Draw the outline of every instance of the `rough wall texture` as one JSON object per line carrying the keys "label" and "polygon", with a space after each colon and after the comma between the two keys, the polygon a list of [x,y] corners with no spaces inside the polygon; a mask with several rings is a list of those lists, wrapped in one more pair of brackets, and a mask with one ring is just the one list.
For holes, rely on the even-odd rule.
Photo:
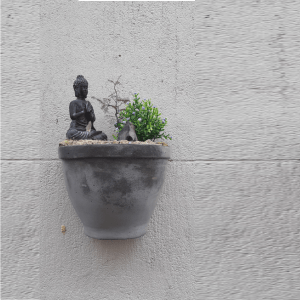
{"label": "rough wall texture", "polygon": [[39,158],[40,124],[40,102],[39,95],[40,91],[39,86],[40,74],[39,51],[39,3],[33,0],[29,1],[7,1],[3,0],[1,4],[2,46],[1,52],[2,58],[2,75],[1,79],[2,91],[1,113],[2,131],[2,153],[2,159],[35,159]]}
{"label": "rough wall texture", "polygon": [[[300,193],[299,139],[297,127],[299,123],[300,65],[300,4],[297,0],[259,1],[204,1],[192,3],[152,2],[106,2],[42,1],[2,1],[2,20],[3,29],[2,120],[2,299],[75,299],[134,299],[257,300],[300,300],[300,241],[299,237]],[[169,119],[168,130],[172,135],[173,160],[169,163],[165,185],[147,234],[140,239],[127,241],[97,241],[85,236],[80,222],[68,198],[63,181],[61,164],[57,157],[57,143],[62,140],[69,125],[68,106],[73,97],[72,84],[77,74],[83,74],[90,82],[89,96],[105,97],[111,93],[112,87],[108,80],[122,75],[122,97],[138,91],[143,98],[150,98]],[[95,100],[91,100],[97,116],[96,127],[111,136],[112,121],[105,116]],[[40,77],[40,96],[36,93],[39,67],[42,71]],[[64,235],[59,231],[62,224],[68,229]],[[40,23],[40,39],[36,28]]]}
{"label": "rough wall texture", "polygon": [[198,16],[197,30],[198,52],[200,56],[198,64],[198,89],[199,97],[197,102],[199,115],[197,159],[299,159],[299,141],[297,137],[299,120],[299,84],[300,47],[299,29],[300,25],[299,12],[300,7],[298,1],[261,1],[247,0],[242,2],[229,0],[224,1],[204,1],[201,5],[201,12]]}
{"label": "rough wall texture", "polygon": [[39,176],[40,117],[39,78],[39,3],[31,0],[5,1],[1,2],[2,43],[1,47],[2,65],[1,91],[2,95],[1,108],[1,251],[1,299],[39,299],[39,207],[40,203]]}
{"label": "rough wall texture", "polygon": [[221,161],[217,162],[198,162],[196,178],[198,182],[198,208],[199,208],[197,237],[198,241],[197,254],[197,273],[198,299],[218,300],[224,299],[237,300],[244,299],[255,300],[284,299],[295,300],[300,298],[300,287],[299,283],[300,269],[300,246],[299,233],[300,221],[299,217],[300,163],[293,161]]}
{"label": "rough wall texture", "polygon": [[299,35],[300,23],[299,18],[300,6],[298,1],[204,1],[201,5],[201,12],[197,24],[197,52],[200,57],[197,76],[198,80],[198,115],[197,126],[198,130],[196,160],[197,245],[196,249],[198,265],[196,275],[197,299],[214,300],[241,300],[300,299],[299,221],[300,211],[299,118],[300,70],[300,39]]}

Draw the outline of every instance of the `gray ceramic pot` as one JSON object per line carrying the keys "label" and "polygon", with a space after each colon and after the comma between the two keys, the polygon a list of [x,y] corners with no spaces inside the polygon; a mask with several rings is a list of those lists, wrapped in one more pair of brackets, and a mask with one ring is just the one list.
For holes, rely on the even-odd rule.
{"label": "gray ceramic pot", "polygon": [[84,226],[85,235],[98,239],[124,239],[140,237],[146,233],[148,223],[156,205],[159,193],[163,184],[166,165],[170,156],[170,148],[159,145],[106,144],[101,145],[83,145],[59,147],[59,158],[62,159],[65,181],[71,202]]}

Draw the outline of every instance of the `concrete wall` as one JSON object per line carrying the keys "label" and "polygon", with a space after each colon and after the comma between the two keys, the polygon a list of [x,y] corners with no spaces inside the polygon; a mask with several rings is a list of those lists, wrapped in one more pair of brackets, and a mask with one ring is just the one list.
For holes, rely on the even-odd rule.
{"label": "concrete wall", "polygon": [[39,187],[40,151],[40,104],[39,69],[40,65],[39,50],[39,4],[32,1],[2,1],[1,13],[2,35],[1,59],[2,63],[1,88],[1,181],[1,299],[40,299],[39,286],[39,263],[40,253],[39,249],[40,217],[40,199],[41,191]]}
{"label": "concrete wall", "polygon": [[210,300],[261,300],[300,299],[300,213],[300,139],[299,135],[300,91],[300,34],[300,3],[296,1],[202,1],[197,23],[199,66],[197,75],[198,81],[198,139],[196,157],[197,209],[197,270],[196,275],[197,299]]}
{"label": "concrete wall", "polygon": [[[2,299],[79,299],[136,299],[271,300],[295,300],[300,298],[300,279],[299,200],[300,192],[299,137],[298,133],[300,81],[299,18],[300,4],[296,1],[249,1],[153,2],[96,2],[19,0],[2,3],[3,45],[2,100]],[[162,194],[146,235],[140,239],[123,241],[97,241],[84,236],[82,225],[70,203],[64,186],[61,164],[57,157],[57,147],[69,126],[68,105],[74,98],[72,84],[77,74],[82,74],[89,80],[89,96],[107,97],[113,88],[107,80],[121,76],[122,96],[127,97],[138,91],[142,98],[151,98],[169,120],[168,129],[175,139],[170,143],[173,152]],[[113,121],[105,116],[97,102],[90,98],[97,116],[95,127],[111,136]],[[65,225],[68,231],[62,235],[60,225]]]}

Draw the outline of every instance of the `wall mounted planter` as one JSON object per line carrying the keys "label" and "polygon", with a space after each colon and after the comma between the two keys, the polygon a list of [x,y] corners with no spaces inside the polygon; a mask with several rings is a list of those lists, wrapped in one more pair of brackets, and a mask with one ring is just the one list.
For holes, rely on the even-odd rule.
{"label": "wall mounted planter", "polygon": [[90,237],[98,239],[127,239],[140,237],[146,233],[148,224],[157,202],[160,190],[163,184],[166,165],[170,156],[170,148],[159,145],[110,144],[64,146],[58,148],[59,156],[62,161],[66,187],[73,206],[84,226],[84,233]]}

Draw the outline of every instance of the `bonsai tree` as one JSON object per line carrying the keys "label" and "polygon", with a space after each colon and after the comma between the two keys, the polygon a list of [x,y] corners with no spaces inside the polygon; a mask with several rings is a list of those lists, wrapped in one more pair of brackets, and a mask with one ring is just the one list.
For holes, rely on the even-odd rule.
{"label": "bonsai tree", "polygon": [[120,122],[119,116],[120,112],[124,110],[126,108],[122,108],[120,107],[129,101],[129,99],[128,98],[124,98],[120,97],[116,86],[121,85],[121,84],[119,80],[121,76],[120,75],[116,81],[111,80],[107,80],[112,83],[114,87],[114,92],[111,94],[106,98],[101,99],[94,97],[90,97],[94,99],[95,99],[101,103],[101,109],[106,113],[108,113],[108,109],[111,108],[113,109],[115,113],[116,123]]}

